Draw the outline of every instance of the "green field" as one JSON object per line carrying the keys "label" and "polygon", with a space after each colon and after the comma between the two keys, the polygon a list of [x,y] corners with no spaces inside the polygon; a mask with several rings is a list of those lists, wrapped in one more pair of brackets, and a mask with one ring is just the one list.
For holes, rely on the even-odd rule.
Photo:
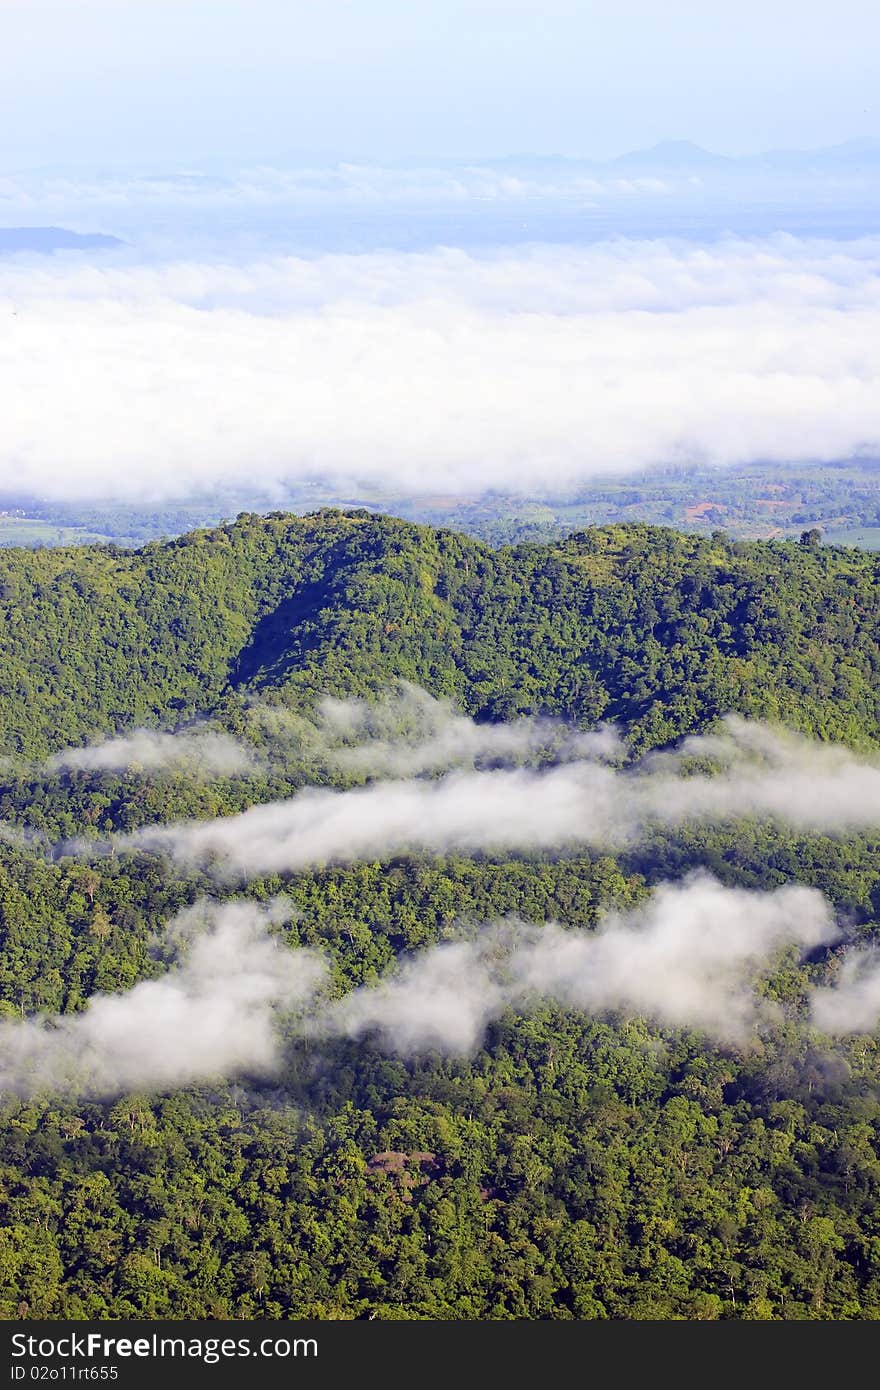
{"label": "green field", "polygon": [[109,536],[79,527],[65,527],[37,518],[0,516],[0,547],[33,547],[40,544],[53,547],[74,544],[84,544],[110,541]]}

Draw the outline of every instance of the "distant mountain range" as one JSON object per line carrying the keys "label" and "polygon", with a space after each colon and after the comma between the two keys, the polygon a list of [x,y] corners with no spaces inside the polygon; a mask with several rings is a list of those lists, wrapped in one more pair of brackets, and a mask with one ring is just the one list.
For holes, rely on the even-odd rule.
{"label": "distant mountain range", "polygon": [[772,150],[753,155],[734,157],[718,155],[688,141],[664,141],[648,149],[630,152],[610,161],[616,167],[643,167],[649,165],[662,168],[709,168],[721,170],[754,169],[829,170],[838,168],[854,171],[860,168],[880,166],[880,139],[864,138],[813,150]]}
{"label": "distant mountain range", "polygon": [[771,150],[747,156],[723,156],[687,140],[666,140],[647,148],[628,152],[608,160],[595,160],[558,156],[516,155],[485,161],[493,165],[542,166],[554,165],[604,171],[647,172],[701,171],[736,172],[776,171],[798,173],[840,171],[850,173],[880,169],[880,139],[870,137],[850,140],[836,145],[809,150]]}
{"label": "distant mountain range", "polygon": [[92,250],[124,245],[119,238],[109,235],[94,233],[79,233],[56,227],[10,227],[0,229],[0,255],[30,252],[46,254],[62,250]]}

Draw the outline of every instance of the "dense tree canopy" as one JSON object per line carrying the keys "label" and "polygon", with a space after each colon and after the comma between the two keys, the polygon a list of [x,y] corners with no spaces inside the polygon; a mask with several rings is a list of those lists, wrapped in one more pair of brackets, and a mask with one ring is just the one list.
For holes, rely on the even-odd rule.
{"label": "dense tree canopy", "polygon": [[[527,1017],[505,1014],[473,1057],[399,1059],[367,1041],[290,1041],[280,1076],[97,1100],[50,1093],[4,1098],[0,1149],[0,1316],[104,1318],[851,1318],[880,1317],[880,1056],[875,1035],[826,1046],[804,1023],[804,989],[829,963],[821,956],[781,966],[765,987],[780,1009],[779,1027],[739,1050],[636,1017],[589,1017],[548,1003]],[[0,554],[0,819],[60,839],[186,816],[217,816],[340,774],[293,761],[238,779],[39,771],[33,763],[54,750],[144,723],[171,729],[200,714],[253,739],[246,712],[253,696],[307,712],[320,694],[375,694],[402,676],[487,721],[544,711],[586,726],[613,719],[639,755],[737,710],[861,748],[880,746],[878,557],[830,547],[701,539],[643,526],[598,528],[552,544],[494,550],[463,536],[359,512],[255,517],[131,553],[108,547]],[[726,882],[767,889],[794,879],[823,889],[856,933],[870,939],[880,901],[878,842],[869,835],[832,839],[755,823],[657,834],[626,853],[400,859],[255,879],[245,891],[259,901],[283,889],[298,909],[286,938],[327,953],[339,988],[376,979],[399,958],[471,923],[510,915],[592,929],[602,908],[639,903],[655,883],[704,865]],[[0,1013],[79,1012],[95,992],[124,990],[166,968],[154,944],[171,916],[217,884],[140,852],[90,862],[10,832],[0,844]]]}
{"label": "dense tree canopy", "polygon": [[229,692],[283,690],[286,701],[304,707],[322,692],[348,694],[380,689],[393,677],[409,678],[436,694],[454,695],[468,711],[485,719],[544,709],[589,724],[601,718],[622,721],[641,747],[656,746],[732,710],[785,720],[794,727],[857,744],[880,743],[878,556],[834,547],[814,549],[787,542],[727,542],[638,525],[595,528],[550,545],[492,549],[467,537],[360,512],[327,512],[304,517],[243,515],[237,522],[131,552],[110,547],[0,552],[0,752],[34,755],[138,722],[167,723],[204,712]]}

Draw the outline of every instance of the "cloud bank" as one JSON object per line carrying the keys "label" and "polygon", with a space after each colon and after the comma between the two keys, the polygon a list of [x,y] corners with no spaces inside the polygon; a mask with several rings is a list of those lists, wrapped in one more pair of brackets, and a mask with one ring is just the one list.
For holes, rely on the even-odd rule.
{"label": "cloud bank", "polygon": [[595,932],[567,931],[554,924],[539,928],[519,924],[486,929],[473,941],[443,944],[405,962],[397,974],[375,986],[360,989],[343,999],[330,1014],[331,1027],[353,1037],[374,1033],[384,1047],[407,1054],[434,1049],[455,1053],[469,1053],[479,1044],[489,1023],[508,1009],[524,1010],[545,999],[594,1015],[620,1011],[646,1016],[669,1026],[691,1026],[722,1040],[743,1042],[765,1012],[754,993],[755,979],[786,945],[808,950],[837,936],[829,904],[816,890],[791,885],[766,894],[726,888],[707,875],[695,875],[681,885],[661,885],[644,906],[625,914],[609,913]]}
{"label": "cloud bank", "polygon": [[57,497],[175,498],[205,489],[246,487],[283,495],[288,484],[319,476],[348,488],[398,493],[569,488],[598,473],[629,471],[664,462],[713,464],[834,458],[880,449],[880,241],[821,242],[781,237],[697,247],[659,241],[611,242],[583,248],[525,247],[478,256],[456,251],[271,258],[247,264],[175,263],[162,266],[11,263],[0,264],[0,364],[8,401],[0,425],[0,461],[19,489]]}
{"label": "cloud bank", "polygon": [[[435,854],[626,847],[655,832],[695,823],[720,824],[751,817],[775,820],[799,831],[842,835],[880,826],[880,763],[835,745],[822,745],[732,716],[723,722],[719,733],[687,739],[674,753],[655,755],[636,767],[618,769],[593,760],[609,734],[600,732],[598,749],[586,744],[581,760],[541,768],[504,767],[472,771],[454,770],[436,779],[382,780],[348,791],[308,788],[287,800],[255,806],[242,813],[217,819],[147,827],[111,843],[117,850],[138,849],[162,853],[187,866],[204,866],[221,879],[241,879],[335,863],[370,861],[410,852]],[[410,746],[378,742],[375,751],[393,771],[438,766],[448,750],[442,731]],[[524,720],[499,737],[495,753],[506,743],[520,754],[537,726]],[[373,750],[369,741],[353,747],[362,767],[368,766]],[[93,853],[95,845],[67,846],[67,852]],[[696,763],[711,758],[714,770],[694,771]],[[473,726],[467,737],[481,738],[483,726]]]}
{"label": "cloud bank", "polygon": [[283,948],[270,930],[289,910],[280,899],[262,908],[252,902],[200,903],[170,923],[169,936],[179,944],[180,958],[163,978],[142,982],[124,994],[95,996],[83,1012],[0,1024],[0,1088],[26,1094],[48,1089],[103,1096],[126,1090],[160,1090],[225,1076],[276,1073],[282,1064],[284,1035],[320,1039],[372,1037],[387,1050],[411,1055],[430,1050],[466,1055],[479,1045],[490,1022],[510,1009],[527,1012],[544,999],[594,1015],[620,1011],[647,1016],[664,1025],[695,1027],[724,1042],[745,1043],[751,1032],[774,1014],[755,994],[755,984],[787,947],[803,952],[838,936],[830,906],[816,890],[791,885],[766,894],[727,888],[705,875],[695,875],[681,884],[660,886],[648,902],[630,913],[609,913],[594,933],[506,922],[485,926],[470,940],[445,943],[404,961],[389,977],[328,1003],[326,966],[313,950]]}
{"label": "cloud bank", "polygon": [[[195,215],[270,214],[390,210],[459,208],[472,204],[565,204],[590,208],[596,201],[625,205],[635,200],[655,200],[674,191],[668,175],[644,170],[617,171],[579,168],[561,161],[528,168],[473,162],[450,167],[423,166],[397,167],[365,162],[341,162],[329,167],[280,168],[262,164],[226,177],[195,172],[152,175],[81,177],[59,174],[0,174],[0,210],[10,215],[102,220],[114,225],[151,211],[188,221]],[[677,179],[679,193],[687,189],[687,177]]]}
{"label": "cloud bank", "polygon": [[152,772],[182,768],[195,775],[224,776],[243,776],[253,772],[257,764],[251,751],[228,735],[204,730],[173,733],[139,728],[126,735],[110,739],[92,746],[65,749],[49,758],[44,766],[48,772],[122,772],[133,770]]}
{"label": "cloud bank", "polygon": [[280,1058],[276,1019],[279,1011],[301,1008],[322,981],[324,966],[315,954],[305,950],[288,951],[268,932],[271,926],[290,917],[290,908],[278,899],[264,908],[248,902],[200,903],[169,924],[170,938],[179,944],[180,960],[162,978],[143,981],[124,994],[94,996],[82,1013],[0,1024],[0,1088],[28,1094],[43,1089],[71,1091],[88,1095],[107,1095],[126,1090],[164,1089],[221,1076],[272,1073]]}

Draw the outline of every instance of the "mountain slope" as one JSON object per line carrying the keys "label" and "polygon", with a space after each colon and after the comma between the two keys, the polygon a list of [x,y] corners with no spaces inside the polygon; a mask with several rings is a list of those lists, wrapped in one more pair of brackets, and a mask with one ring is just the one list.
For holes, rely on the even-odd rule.
{"label": "mountain slope", "polygon": [[[876,1033],[824,1037],[810,1024],[810,1004],[876,936],[880,885],[875,831],[832,838],[759,819],[657,832],[622,853],[416,855],[266,874],[245,883],[117,842],[112,854],[80,857],[75,838],[160,820],[227,815],[245,802],[289,795],[303,785],[203,783],[191,776],[48,777],[24,766],[1,779],[0,948],[0,1314],[3,1318],[470,1319],[877,1319],[880,1309],[880,1055]],[[643,748],[734,709],[775,715],[825,735],[878,744],[877,556],[787,543],[730,544],[642,526],[597,528],[553,545],[493,551],[468,538],[366,513],[252,517],[134,553],[105,548],[0,554],[0,726],[4,749],[34,754],[139,720],[172,724],[202,709],[243,725],[254,694],[307,708],[319,693],[380,690],[397,674],[451,695],[485,719],[545,708],[584,721],[619,719]],[[689,983],[689,962],[656,955],[650,917],[632,918],[652,893],[705,893],[707,869],[725,885],[767,891],[799,882],[820,887],[840,914],[844,940],[768,962],[754,1001],[762,1022],[744,1047],[650,1006],[656,995],[543,998],[490,1017],[471,1051],[393,1047],[382,1032],[299,1031],[284,1008],[265,1021],[280,1036],[276,1068],[250,1073],[250,1050],[231,1069],[203,1040],[261,1027],[250,1009],[252,953],[271,984],[288,947],[321,953],[335,1003],[433,961],[416,1008],[430,1019],[468,996],[469,979],[451,993],[434,966],[473,939],[475,924],[518,916],[539,927],[558,920],[583,943],[612,908],[642,944],[619,978]],[[264,921],[283,910],[290,921],[274,920],[271,971],[258,937],[193,931],[191,908],[253,913]],[[80,1080],[109,1048],[123,1071],[91,1092]],[[53,1078],[41,1061],[61,1043],[76,1071]],[[719,888],[693,920],[712,939]],[[194,949],[210,969],[187,975]]]}
{"label": "mountain slope", "polygon": [[880,742],[879,557],[847,549],[811,549],[791,543],[726,543],[644,526],[595,528],[554,544],[493,550],[461,535],[358,512],[329,512],[304,517],[244,515],[234,523],[133,552],[101,547],[0,554],[0,753],[36,755],[140,722],[171,724],[208,710],[227,691],[245,694],[281,687],[287,703],[306,708],[321,694],[367,693],[400,676],[457,701],[482,719],[541,709],[588,724],[611,718],[629,727],[638,748],[661,744],[730,710],[783,720],[812,733],[860,744]]}

